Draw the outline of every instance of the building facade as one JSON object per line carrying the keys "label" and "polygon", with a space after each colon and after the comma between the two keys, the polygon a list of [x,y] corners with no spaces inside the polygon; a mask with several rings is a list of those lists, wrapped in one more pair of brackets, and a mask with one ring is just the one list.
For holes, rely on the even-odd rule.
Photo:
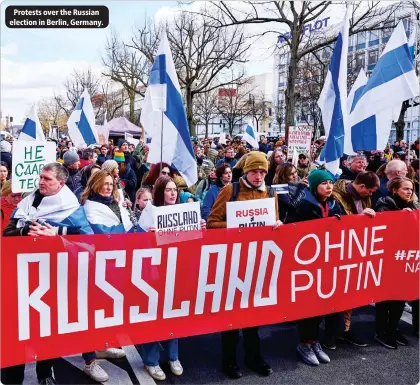
{"label": "building facade", "polygon": [[[296,106],[296,121],[298,125],[310,125],[318,129],[320,122],[319,110],[316,105],[326,74],[333,50],[333,46],[328,46],[316,52],[316,56],[312,55],[301,59],[299,71],[303,74],[296,81],[296,89],[300,96]],[[349,37],[348,60],[348,90],[350,89],[361,68],[370,76],[392,33],[393,28],[386,28],[387,24],[381,23],[384,29],[359,33]],[[278,52],[275,57],[274,70],[274,106],[276,113],[273,126],[273,134],[284,133],[285,97],[285,92],[287,84],[287,71],[290,56],[282,43],[282,37],[279,38]],[[397,8],[394,14],[394,20],[387,22],[390,27],[402,20],[408,38],[415,29],[414,25],[418,22],[415,9],[410,5],[405,5]],[[404,136],[407,141],[413,141],[420,136],[420,105],[408,109],[405,115],[405,132]],[[342,20],[328,20],[324,17],[320,16],[319,20],[312,22],[313,29],[325,29],[325,38],[338,32]],[[390,141],[394,141],[396,136],[394,123],[391,128]],[[305,77],[305,71],[310,73],[310,77]],[[420,32],[419,26],[416,31]]]}

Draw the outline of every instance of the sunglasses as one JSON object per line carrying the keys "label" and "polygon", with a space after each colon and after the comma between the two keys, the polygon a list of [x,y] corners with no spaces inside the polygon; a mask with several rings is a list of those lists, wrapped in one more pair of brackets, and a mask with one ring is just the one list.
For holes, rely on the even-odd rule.
{"label": "sunglasses", "polygon": [[165,171],[161,171],[162,176],[163,175],[167,175],[166,176],[170,175],[170,172]]}

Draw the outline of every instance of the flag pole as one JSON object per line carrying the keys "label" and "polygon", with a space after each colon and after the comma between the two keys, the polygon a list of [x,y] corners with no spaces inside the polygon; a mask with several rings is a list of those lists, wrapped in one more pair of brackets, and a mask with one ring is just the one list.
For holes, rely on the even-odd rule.
{"label": "flag pole", "polygon": [[162,109],[161,114],[161,145],[160,162],[160,171],[162,171],[163,153],[163,117],[164,113]]}

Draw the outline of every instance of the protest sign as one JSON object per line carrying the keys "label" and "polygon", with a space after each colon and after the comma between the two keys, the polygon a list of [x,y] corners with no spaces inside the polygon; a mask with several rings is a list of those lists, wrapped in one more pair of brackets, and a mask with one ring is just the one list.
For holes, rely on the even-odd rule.
{"label": "protest sign", "polygon": [[[277,231],[267,228],[219,229],[204,231],[202,239],[158,246],[155,234],[148,233],[37,237],[20,237],[19,242],[13,237],[3,237],[2,242],[0,306],[3,316],[1,324],[1,367],[103,349],[107,347],[117,347],[282,322],[329,314],[387,300],[413,300],[419,297],[420,252],[418,248],[419,212],[400,211],[377,214],[375,218],[359,215],[328,218],[281,226]],[[397,235],[404,227],[404,243]]]}
{"label": "protest sign", "polygon": [[128,133],[125,133],[125,141],[126,139],[128,143],[133,144],[136,148],[139,143],[139,140],[134,138],[132,134]]}
{"label": "protest sign", "polygon": [[227,220],[227,228],[250,227],[272,226],[276,221],[276,213],[275,198],[268,198],[264,199],[260,199],[243,201],[227,202],[226,206]]}
{"label": "protest sign", "polygon": [[311,143],[312,133],[313,127],[309,126],[289,126],[288,143],[288,158],[292,157],[295,149],[298,155],[302,153],[310,156]]}
{"label": "protest sign", "polygon": [[104,125],[96,125],[96,129],[98,134],[98,144],[104,145],[108,145],[109,135],[110,130],[110,126],[106,124]]}
{"label": "protest sign", "polygon": [[154,207],[153,211],[154,225],[158,234],[172,233],[177,232],[197,230],[201,230],[200,221],[201,223],[200,206],[200,202],[192,202],[183,204],[170,205],[159,207]]}
{"label": "protest sign", "polygon": [[289,186],[286,182],[286,184],[281,184],[271,185],[271,188],[278,194],[288,194],[289,192]]}
{"label": "protest sign", "polygon": [[39,177],[45,164],[51,163],[56,161],[56,145],[54,142],[36,141],[27,141],[19,140],[14,142],[13,147],[12,170],[12,193],[33,191],[34,189],[38,188]]}

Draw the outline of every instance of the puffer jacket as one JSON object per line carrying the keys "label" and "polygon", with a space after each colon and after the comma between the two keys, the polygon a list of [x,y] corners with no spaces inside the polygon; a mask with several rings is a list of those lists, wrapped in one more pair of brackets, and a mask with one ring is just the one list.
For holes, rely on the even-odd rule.
{"label": "puffer jacket", "polygon": [[[352,181],[339,179],[334,183],[333,194],[334,199],[341,205],[346,215],[357,214],[357,210],[351,193],[347,191],[347,185]],[[360,197],[362,204],[363,209],[371,208],[371,197]]]}
{"label": "puffer jacket", "polygon": [[212,148],[209,148],[206,155],[209,160],[214,164],[216,164],[219,158],[219,154],[217,150]]}
{"label": "puffer jacket", "polygon": [[[310,188],[305,188],[304,193],[305,194],[298,205],[294,214],[287,217],[285,223],[292,223],[312,220],[319,219],[323,218],[322,212],[320,204],[316,199],[309,189]],[[328,217],[339,216],[344,214],[343,210],[338,203],[331,197],[327,199],[328,209]]]}
{"label": "puffer jacket", "polygon": [[[226,219],[226,203],[230,201],[233,190],[232,183],[222,188],[211,211],[207,224],[207,228],[226,228],[227,224]],[[239,191],[236,201],[242,201],[269,198],[269,192],[264,182],[260,187],[256,188],[250,186],[248,182],[243,177],[239,180],[240,186]],[[275,199],[276,211],[276,219],[279,220],[278,205],[278,200]],[[276,198],[276,192],[273,196]]]}

